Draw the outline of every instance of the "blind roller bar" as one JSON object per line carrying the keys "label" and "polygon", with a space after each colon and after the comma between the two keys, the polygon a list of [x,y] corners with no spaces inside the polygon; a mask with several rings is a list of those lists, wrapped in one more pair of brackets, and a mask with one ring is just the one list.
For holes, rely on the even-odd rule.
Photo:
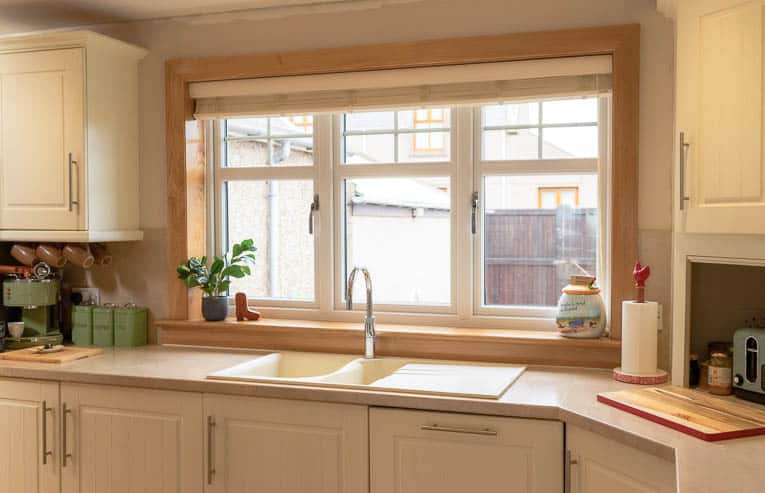
{"label": "blind roller bar", "polygon": [[430,106],[447,106],[518,101],[544,97],[548,98],[580,96],[588,96],[612,91],[611,74],[547,77],[533,79],[509,80],[385,88],[379,89],[310,91],[288,94],[203,98],[196,100],[195,119],[215,119],[233,117],[298,114],[312,114],[396,108],[418,108]]}
{"label": "blind roller bar", "polygon": [[277,77],[194,83],[190,84],[190,95],[192,99],[244,96],[285,95],[298,93],[349,90],[381,89],[412,86],[426,86],[453,83],[485,82],[504,80],[515,80],[578,75],[608,74],[612,73],[612,60],[610,55],[574,57],[506,62],[469,64],[461,65],[342,73]]}

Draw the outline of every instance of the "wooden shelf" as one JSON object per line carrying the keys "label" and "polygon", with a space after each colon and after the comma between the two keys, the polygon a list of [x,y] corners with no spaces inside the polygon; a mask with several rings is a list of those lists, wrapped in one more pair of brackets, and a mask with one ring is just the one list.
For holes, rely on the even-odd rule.
{"label": "wooden shelf", "polygon": [[[572,339],[561,337],[555,332],[378,324],[377,329],[377,353],[382,356],[398,356],[419,358],[587,367],[610,368],[619,366],[621,342],[607,338],[595,339]],[[363,327],[356,323],[277,319],[262,319],[253,322],[230,320],[218,322],[206,322],[202,320],[161,320],[154,323],[158,330],[160,344],[308,351],[357,354],[363,353]]]}

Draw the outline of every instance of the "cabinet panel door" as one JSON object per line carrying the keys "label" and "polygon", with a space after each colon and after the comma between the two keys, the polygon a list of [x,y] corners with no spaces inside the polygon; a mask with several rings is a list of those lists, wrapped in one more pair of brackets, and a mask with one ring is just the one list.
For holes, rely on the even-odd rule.
{"label": "cabinet panel door", "polygon": [[201,395],[192,393],[86,385],[63,384],[62,389],[62,404],[72,411],[64,417],[66,453],[71,454],[62,470],[63,491],[69,493],[129,493],[150,491],[154,493],[193,493],[203,491],[202,463],[203,427]]}
{"label": "cabinet panel door", "polygon": [[306,493],[365,493],[368,489],[368,431],[367,410],[365,406],[215,395],[205,395],[205,414],[215,422],[207,435],[212,444],[212,450],[207,449],[207,493]]}
{"label": "cabinet panel door", "polygon": [[683,2],[679,5],[678,18],[677,74],[678,130],[684,132],[687,145],[677,156],[684,155],[683,163],[686,176],[683,193],[689,198],[684,203],[688,210],[677,219],[686,232],[709,233],[765,233],[765,161],[763,153],[765,138],[763,123],[763,69],[765,3],[761,0],[704,0],[692,2]]}
{"label": "cabinet panel door", "polygon": [[[57,424],[59,397],[58,384],[2,379],[0,385],[0,452],[4,458],[0,463],[0,493],[55,493],[60,491],[59,480],[59,455]],[[44,451],[51,452],[43,459]],[[43,429],[47,433],[43,439]]]}
{"label": "cabinet panel door", "polygon": [[561,492],[563,488],[563,425],[558,422],[443,413],[372,408],[370,412],[371,493],[460,493],[471,492],[492,493]]}
{"label": "cabinet panel door", "polygon": [[81,48],[0,55],[0,229],[24,229],[73,230],[84,228],[83,200],[84,128],[84,96],[83,53]]}
{"label": "cabinet panel door", "polygon": [[566,441],[570,456],[571,493],[672,493],[676,491],[676,483],[675,464],[576,427],[568,426],[566,432]]}

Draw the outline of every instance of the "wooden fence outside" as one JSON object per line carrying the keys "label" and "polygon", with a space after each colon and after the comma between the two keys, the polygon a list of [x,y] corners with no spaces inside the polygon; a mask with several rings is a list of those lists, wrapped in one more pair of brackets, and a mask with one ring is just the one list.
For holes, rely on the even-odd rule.
{"label": "wooden fence outside", "polygon": [[556,209],[528,209],[496,210],[487,212],[485,219],[485,304],[494,305],[556,306],[561,291],[572,274],[582,274],[577,265],[595,276],[598,244],[598,209],[560,207]]}

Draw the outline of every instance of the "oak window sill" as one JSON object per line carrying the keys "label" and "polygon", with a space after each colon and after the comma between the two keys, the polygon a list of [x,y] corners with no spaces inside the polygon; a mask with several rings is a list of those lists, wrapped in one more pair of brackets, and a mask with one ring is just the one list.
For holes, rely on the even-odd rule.
{"label": "oak window sill", "polygon": [[[569,366],[608,368],[619,366],[621,341],[606,338],[594,339],[567,339],[553,332],[518,330],[487,329],[381,324],[377,324],[377,354],[381,356],[399,356],[421,358]],[[203,346],[327,352],[361,354],[363,350],[363,326],[358,323],[276,319],[240,322],[232,319],[219,322],[208,322],[201,320],[161,320],[156,322],[159,343]]]}

